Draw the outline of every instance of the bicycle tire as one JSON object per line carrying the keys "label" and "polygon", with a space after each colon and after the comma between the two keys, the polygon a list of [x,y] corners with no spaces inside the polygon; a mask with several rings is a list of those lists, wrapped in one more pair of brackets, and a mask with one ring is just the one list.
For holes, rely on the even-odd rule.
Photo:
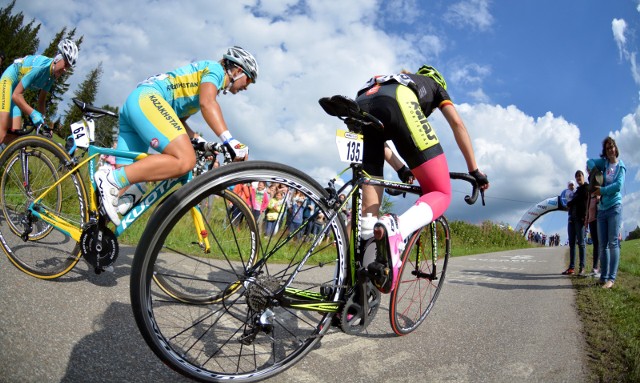
{"label": "bicycle tire", "polygon": [[[236,289],[227,289],[211,294],[211,282],[205,277],[194,277],[197,273],[202,274],[205,267],[203,260],[195,257],[206,253],[203,245],[196,240],[195,236],[187,231],[181,230],[175,233],[169,233],[167,237],[178,236],[182,239],[186,236],[191,235],[190,248],[171,253],[167,251],[159,253],[154,265],[153,279],[157,286],[170,297],[180,302],[192,304],[207,304],[219,302],[226,294],[232,294]],[[223,199],[209,206],[204,217],[209,221],[221,219],[222,223],[218,227],[223,230],[210,233],[207,230],[206,237],[210,237],[215,242],[213,246],[225,247],[224,241],[238,237],[235,232],[228,229],[238,228],[226,222],[231,219],[228,213],[232,207],[242,216],[249,233],[258,233],[256,221],[252,219],[252,211],[240,197],[231,191],[225,190],[215,193],[215,197]],[[249,254],[246,261],[247,267],[255,264],[257,257],[257,250]],[[176,224],[173,228],[181,226],[189,228],[190,217],[184,217],[185,225]],[[257,243],[251,242],[251,248],[257,248]],[[165,244],[173,239],[165,239]]]}
{"label": "bicycle tire", "polygon": [[[51,140],[38,136],[26,136],[13,141],[0,156],[0,197],[3,207],[3,213],[0,219],[0,245],[12,264],[27,274],[42,279],[53,279],[63,276],[75,266],[81,257],[80,246],[68,233],[60,230],[53,230],[52,226],[31,213],[28,206],[45,191],[62,178],[69,170],[70,158],[64,150]],[[47,210],[78,227],[88,220],[87,194],[80,174],[73,174],[63,180],[38,202],[38,207],[43,211]],[[23,149],[27,155],[27,164],[29,179],[28,190],[26,187],[24,174],[16,155]],[[22,236],[35,228],[35,234],[26,236],[27,240],[23,240]]]}
{"label": "bicycle tire", "polygon": [[[20,221],[21,215],[14,212],[18,211],[22,211],[26,209],[30,199],[23,198],[27,191],[25,190],[26,186],[20,178],[19,180],[21,163],[20,152],[16,151],[10,156],[6,162],[0,183],[0,188],[2,191],[2,211],[9,227],[14,234],[19,235],[23,232]],[[56,167],[48,157],[37,150],[31,150],[27,155],[31,157],[30,164],[37,159],[43,163],[35,168],[46,168],[43,173],[39,171],[38,176],[51,174],[53,179],[58,179]],[[39,221],[34,225],[36,230],[28,235],[29,240],[35,241],[43,238],[53,230],[53,226],[43,221]],[[53,203],[57,211],[59,210],[62,202],[61,193],[54,194],[58,197]],[[45,190],[38,190],[42,192]]]}
{"label": "bicycle tire", "polygon": [[[398,335],[406,335],[415,330],[426,318],[434,306],[444,284],[447,267],[450,254],[450,234],[448,222],[444,216],[415,232],[409,239],[403,255],[403,261],[396,284],[391,294],[389,314],[392,329]],[[436,261],[434,266],[434,253]]]}
{"label": "bicycle tire", "polygon": [[[137,248],[132,265],[131,282],[131,301],[136,323],[147,344],[164,363],[181,374],[200,381],[211,382],[226,380],[249,382],[265,379],[284,371],[305,356],[330,327],[333,313],[309,309],[310,305],[301,304],[299,308],[277,304],[282,294],[321,300],[339,311],[346,275],[347,236],[342,222],[336,219],[323,227],[327,235],[313,247],[313,241],[307,241],[285,233],[283,228],[269,236],[260,228],[256,263],[252,268],[242,255],[251,252],[246,243],[238,247],[240,256],[235,261],[228,257],[220,257],[216,271],[208,276],[221,299],[211,304],[186,304],[168,297],[152,282],[155,265],[164,246],[167,236],[176,224],[191,208],[211,195],[241,184],[259,181],[283,183],[291,189],[301,190],[316,203],[320,210],[327,214],[331,211],[325,204],[326,191],[306,174],[285,165],[261,161],[251,161],[223,166],[196,178],[167,199],[153,214]],[[209,230],[214,231],[210,221],[206,221]]]}

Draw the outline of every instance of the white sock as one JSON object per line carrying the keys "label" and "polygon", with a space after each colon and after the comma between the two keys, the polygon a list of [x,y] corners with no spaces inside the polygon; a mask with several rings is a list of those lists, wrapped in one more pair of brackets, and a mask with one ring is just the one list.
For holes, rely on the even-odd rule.
{"label": "white sock", "polygon": [[433,218],[433,212],[430,206],[425,203],[420,203],[413,206],[398,218],[398,226],[403,239],[405,239],[415,231],[424,226],[432,222]]}

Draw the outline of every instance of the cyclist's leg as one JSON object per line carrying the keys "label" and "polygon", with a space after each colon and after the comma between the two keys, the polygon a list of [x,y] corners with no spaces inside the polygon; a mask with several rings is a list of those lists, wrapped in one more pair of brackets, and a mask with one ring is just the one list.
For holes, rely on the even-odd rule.
{"label": "cyclist's leg", "polygon": [[403,236],[407,237],[412,233],[429,223],[434,219],[444,214],[451,201],[451,182],[450,182],[448,165],[444,153],[437,156],[412,169],[413,173],[421,187],[423,194],[416,202],[415,204],[399,217],[399,227]]}
{"label": "cyclist's leg", "polygon": [[[157,181],[178,177],[186,173],[195,166],[195,154],[185,128],[169,104],[153,88],[141,86],[131,93],[124,104],[121,117],[121,126],[125,131],[123,138],[122,147],[146,145],[143,152],[150,146],[160,153],[142,159],[109,172],[96,172],[96,180],[105,210],[114,223],[119,224],[118,212],[116,208],[120,190],[132,184],[147,181]],[[117,163],[126,164],[121,158]],[[119,138],[118,146],[120,149],[121,145]],[[136,134],[131,134],[132,128]]]}
{"label": "cyclist's leg", "polygon": [[429,223],[435,218],[441,216],[449,205],[451,197],[451,187],[447,162],[437,136],[420,109],[416,94],[408,88],[403,86],[398,86],[396,90],[396,96],[398,108],[394,117],[397,122],[389,133],[401,157],[405,160],[421,187],[423,194],[413,207],[399,217],[399,228],[404,239],[416,230]]}

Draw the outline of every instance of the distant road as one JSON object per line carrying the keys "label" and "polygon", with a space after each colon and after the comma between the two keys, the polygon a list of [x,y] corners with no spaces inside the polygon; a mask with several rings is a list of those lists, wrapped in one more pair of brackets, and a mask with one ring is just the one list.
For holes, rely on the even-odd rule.
{"label": "distant road", "polygon": [[[388,324],[387,296],[367,335],[349,336],[334,329],[322,340],[321,346],[288,371],[271,380],[279,382],[585,382],[587,373],[585,346],[574,302],[574,292],[569,279],[560,275],[565,266],[566,247],[530,249],[452,258],[445,287],[432,313],[416,332],[404,337],[394,336]],[[3,254],[0,258],[0,382],[183,382],[188,381],[162,364],[146,346],[135,324],[129,304],[129,277],[132,248],[122,248],[114,273],[95,275],[82,261],[74,271],[58,281],[43,281],[27,276],[11,265]]]}

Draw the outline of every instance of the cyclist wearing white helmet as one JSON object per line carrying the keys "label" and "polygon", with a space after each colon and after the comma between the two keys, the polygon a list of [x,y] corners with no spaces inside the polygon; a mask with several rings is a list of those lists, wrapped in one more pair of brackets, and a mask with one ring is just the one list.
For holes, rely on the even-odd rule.
{"label": "cyclist wearing white helmet", "polygon": [[[58,53],[53,59],[45,56],[37,55],[30,55],[17,59],[5,70],[0,79],[0,143],[8,143],[16,137],[10,133],[10,130],[20,130],[22,122],[22,113],[29,115],[33,123],[37,125],[44,123],[44,118],[42,114],[45,110],[46,95],[50,92],[54,82],[68,69],[76,64],[79,50],[73,41],[65,39],[58,44]],[[25,89],[35,89],[40,90],[37,109],[30,106],[23,97]]]}
{"label": "cyclist wearing white helmet", "polygon": [[116,225],[120,224],[118,199],[131,184],[175,178],[184,175],[195,166],[196,158],[190,138],[194,138],[194,133],[187,123],[188,117],[200,111],[206,123],[228,148],[234,160],[245,160],[248,155],[248,147],[234,138],[228,128],[217,100],[219,92],[237,94],[256,81],[258,74],[258,66],[254,57],[244,49],[236,46],[229,48],[220,61],[197,61],[169,72],[153,76],[142,82],[128,97],[120,111],[119,133],[117,149],[141,152],[146,152],[150,147],[161,154],[149,156],[137,162],[118,157],[116,170],[96,172],[95,178],[105,212]]}
{"label": "cyclist wearing white helmet", "polygon": [[[384,215],[375,223],[373,232],[376,240],[378,254],[376,267],[381,270],[388,269],[393,277],[373,282],[381,291],[387,293],[392,289],[401,263],[400,259],[405,239],[416,230],[441,216],[449,206],[452,192],[447,161],[435,131],[426,119],[438,107],[453,130],[454,136],[466,162],[469,172],[476,180],[480,188],[485,189],[489,187],[487,176],[478,170],[471,141],[465,126],[447,92],[445,80],[435,68],[424,65],[415,74],[404,71],[398,74],[372,77],[358,93],[356,100],[360,108],[378,118],[384,125],[383,131],[368,127],[364,129],[363,168],[371,176],[383,176],[384,159],[393,159],[385,145],[386,141],[392,140],[401,157],[406,161],[409,169],[396,159],[394,168],[405,183],[413,177],[420,184],[423,194],[412,207],[399,217],[391,214]],[[370,213],[377,218],[383,192],[382,188],[364,185],[363,190],[363,214]]]}

